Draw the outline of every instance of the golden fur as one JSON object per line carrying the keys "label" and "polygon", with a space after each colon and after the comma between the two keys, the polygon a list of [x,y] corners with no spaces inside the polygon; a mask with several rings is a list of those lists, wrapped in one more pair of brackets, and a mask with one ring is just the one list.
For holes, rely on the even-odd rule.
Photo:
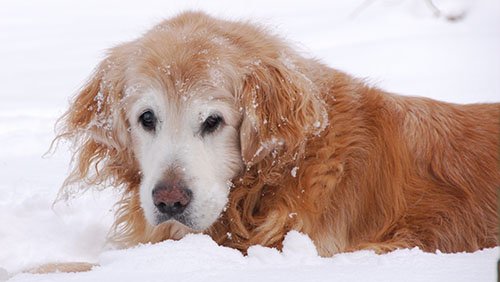
{"label": "golden fur", "polygon": [[[65,182],[61,195],[73,193],[78,188],[101,185],[122,188],[123,198],[119,203],[112,239],[127,246],[143,242],[156,242],[171,238],[181,238],[187,230],[178,224],[167,223],[154,227],[146,222],[140,205],[138,191],[141,175],[130,144],[122,101],[131,59],[138,44],[147,50],[163,50],[159,53],[146,53],[149,59],[147,67],[135,70],[159,81],[159,85],[175,95],[177,87],[157,69],[165,55],[176,61],[176,67],[171,69],[172,76],[188,82],[199,81],[207,71],[203,60],[220,59],[229,85],[225,86],[233,93],[236,107],[243,108],[240,128],[241,154],[245,167],[234,180],[227,209],[213,226],[205,231],[221,244],[245,251],[252,244],[279,247],[285,234],[290,230],[297,230],[310,236],[322,256],[368,248],[383,252],[399,248],[417,247],[431,252],[439,249],[444,252],[472,251],[497,245],[496,191],[500,183],[499,166],[500,104],[457,105],[428,99],[399,96],[368,86],[361,81],[312,59],[303,58],[281,39],[252,24],[214,19],[204,14],[188,12],[165,21],[137,40],[113,48],[72,103],[68,111],[61,119],[60,138],[70,139],[75,145],[74,170]],[[95,124],[98,119],[111,120],[109,124]],[[207,53],[188,53],[205,48]],[[102,100],[96,99],[97,94],[104,95]]]}

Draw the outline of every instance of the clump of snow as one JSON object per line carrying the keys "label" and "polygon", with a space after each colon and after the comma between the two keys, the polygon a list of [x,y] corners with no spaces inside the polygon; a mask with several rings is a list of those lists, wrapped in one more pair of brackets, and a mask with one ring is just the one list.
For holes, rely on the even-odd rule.
{"label": "clump of snow", "polygon": [[251,64],[251,65],[256,66],[260,66],[262,64],[262,60],[260,59],[256,59],[252,61]]}
{"label": "clump of snow", "polygon": [[0,281],[6,281],[10,276],[8,272],[4,268],[0,267]]}
{"label": "clump of snow", "polygon": [[106,115],[102,112],[97,114],[96,118],[95,118],[91,121],[90,126],[95,126],[99,128],[101,128],[108,132],[112,131],[113,127],[113,117],[110,115]]}
{"label": "clump of snow", "polygon": [[135,95],[143,91],[144,91],[144,86],[140,83],[135,83],[131,85],[130,85],[125,88],[123,99],[125,99],[129,97],[130,96]]}
{"label": "clump of snow", "polygon": [[171,67],[170,65],[167,65],[163,66],[159,66],[157,67],[158,71],[159,71],[168,76],[172,75],[171,74]]}
{"label": "clump of snow", "polygon": [[225,85],[225,78],[222,72],[219,68],[215,67],[211,67],[209,71],[209,75],[213,86],[221,88]]}
{"label": "clump of snow", "polygon": [[226,181],[226,185],[229,189],[230,188],[234,187],[234,183],[230,180],[228,180]]}
{"label": "clump of snow", "polygon": [[285,66],[287,68],[292,71],[296,71],[297,69],[296,65],[295,65],[290,57],[286,53],[282,52],[280,55],[279,59]]}
{"label": "clump of snow", "polygon": [[226,46],[226,47],[231,45],[231,43],[227,38],[218,36],[213,36],[215,37],[211,37],[210,40],[211,42],[221,46]]}
{"label": "clump of snow", "polygon": [[315,136],[320,136],[323,131],[328,127],[329,123],[329,116],[327,111],[323,106],[321,109],[321,116],[323,120],[322,122],[317,120],[313,123],[313,127],[317,130],[314,133]]}
{"label": "clump of snow", "polygon": [[272,153],[274,158],[276,157],[278,152],[277,153],[276,148],[278,148],[284,145],[284,140],[277,138],[273,136],[270,140],[262,141],[253,156],[251,161],[261,154],[263,151],[268,150],[272,150]]}
{"label": "clump of snow", "polygon": [[103,101],[104,103],[104,96],[102,92],[100,91],[98,91],[98,92],[94,98],[94,102],[95,100],[97,104],[97,112],[101,112]]}
{"label": "clump of snow", "polygon": [[299,168],[299,167],[296,166],[292,168],[291,173],[292,177],[296,178],[295,177],[297,176],[297,172]]}
{"label": "clump of snow", "polygon": [[293,259],[297,259],[301,260],[304,258],[311,260],[313,260],[318,257],[318,253],[314,244],[308,236],[296,231],[290,231],[287,235],[283,241],[283,255],[286,256],[293,257]]}

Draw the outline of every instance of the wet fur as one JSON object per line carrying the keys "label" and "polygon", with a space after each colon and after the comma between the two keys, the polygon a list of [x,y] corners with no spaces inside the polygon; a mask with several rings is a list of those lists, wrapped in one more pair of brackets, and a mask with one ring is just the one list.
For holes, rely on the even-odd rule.
{"label": "wet fur", "polygon": [[[122,191],[123,197],[118,206],[112,239],[126,246],[144,242],[156,242],[171,238],[180,239],[188,230],[179,224],[167,223],[154,227],[147,223],[140,205],[139,192],[141,173],[130,144],[129,125],[121,103],[127,81],[128,65],[136,43],[157,50],[160,43],[167,56],[178,56],[178,68],[172,70],[174,76],[197,80],[205,67],[193,56],[180,58],[186,49],[206,48],[209,56],[224,58],[223,70],[228,85],[224,86],[234,94],[234,107],[242,109],[239,129],[241,154],[244,167],[234,179],[226,211],[206,232],[221,244],[245,251],[251,244],[280,247],[285,234],[292,229],[309,235],[322,256],[368,248],[383,252],[399,248],[418,247],[426,251],[468,252],[497,245],[496,191],[500,183],[498,160],[500,117],[500,104],[456,105],[428,99],[398,96],[367,85],[361,81],[312,59],[305,58],[297,53],[283,40],[260,27],[248,23],[219,20],[200,13],[189,12],[165,21],[135,41],[113,48],[72,103],[68,111],[61,119],[59,137],[71,140],[75,146],[74,168],[60,193],[65,196],[90,186],[113,186]],[[176,88],[161,75],[156,68],[161,62],[152,60],[149,68],[140,71],[161,83],[172,94]],[[171,41],[179,41],[181,34],[188,34],[193,39],[181,46],[169,45]],[[222,39],[228,46],[207,43],[213,38]],[[103,117],[109,124],[96,125],[96,121]],[[95,97],[99,92],[104,96],[101,105]]]}

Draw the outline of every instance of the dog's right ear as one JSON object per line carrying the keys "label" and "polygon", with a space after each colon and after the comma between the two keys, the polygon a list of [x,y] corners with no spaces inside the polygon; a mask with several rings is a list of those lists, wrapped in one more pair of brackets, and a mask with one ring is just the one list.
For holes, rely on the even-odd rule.
{"label": "dog's right ear", "polygon": [[268,157],[272,156],[268,163],[278,163],[285,164],[287,159],[295,159],[303,148],[305,141],[313,135],[317,135],[327,127],[328,117],[325,107],[316,87],[308,77],[299,70],[306,69],[297,55],[286,55],[272,54],[258,57],[258,61],[247,67],[249,71],[244,80],[241,95],[243,118],[240,130],[240,141],[243,161],[248,168]]}
{"label": "dog's right ear", "polygon": [[67,112],[59,119],[57,129],[59,134],[56,139],[66,139],[71,142],[74,152],[72,172],[66,180],[59,196],[66,197],[82,188],[103,184],[112,184],[117,187],[125,183],[138,182],[138,173],[131,150],[127,149],[130,139],[127,129],[128,125],[123,108],[122,100],[125,81],[125,61],[118,47],[113,49],[107,58],[100,63],[85,85],[74,98]]}

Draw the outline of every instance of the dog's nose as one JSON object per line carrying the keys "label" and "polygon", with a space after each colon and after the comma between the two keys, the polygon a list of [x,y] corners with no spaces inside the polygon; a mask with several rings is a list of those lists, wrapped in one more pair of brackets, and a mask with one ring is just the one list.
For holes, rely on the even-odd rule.
{"label": "dog's nose", "polygon": [[154,204],[161,213],[169,217],[173,217],[174,216],[182,213],[191,201],[192,195],[192,191],[188,189],[182,183],[176,182],[178,183],[164,182],[162,181],[156,185],[152,193],[153,199]]}

